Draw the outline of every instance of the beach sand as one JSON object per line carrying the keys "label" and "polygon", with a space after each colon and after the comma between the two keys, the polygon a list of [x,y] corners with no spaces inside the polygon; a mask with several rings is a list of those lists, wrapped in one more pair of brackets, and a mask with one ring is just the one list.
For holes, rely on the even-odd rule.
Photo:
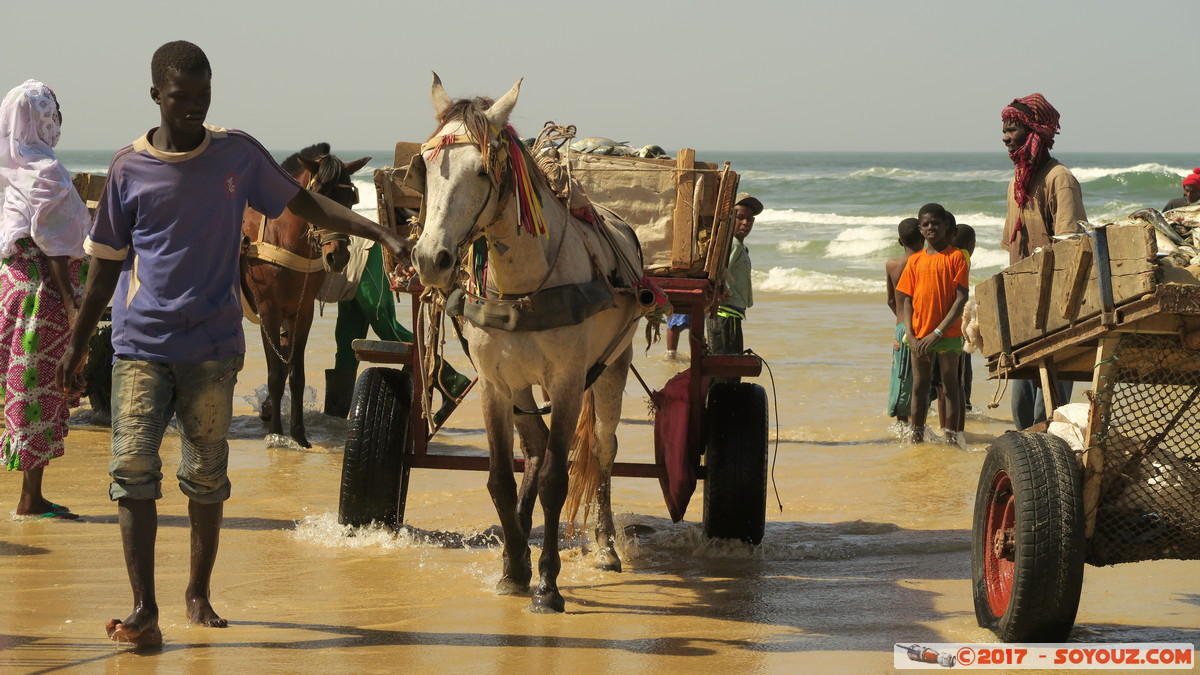
{"label": "beach sand", "polygon": [[[656,480],[616,478],[613,500],[625,573],[600,573],[574,540],[564,551],[560,584],[568,605],[564,615],[532,614],[526,598],[493,594],[500,572],[497,520],[481,472],[414,470],[403,533],[363,529],[351,534],[336,524],[344,422],[319,415],[324,369],[332,364],[332,307],[316,322],[307,357],[308,385],[317,391],[307,417],[312,450],[269,446],[250,400],[266,380],[258,329],[247,324],[249,352],[238,386],[229,468],[233,485],[213,585],[214,607],[231,623],[227,629],[188,627],[182,610],[188,558],[186,502],[171,479],[164,482],[157,550],[158,594],[166,643],[161,652],[141,654],[105,639],[104,622],[128,615],[131,600],[113,503],[107,499],[108,430],[84,425],[72,428],[65,455],[46,471],[46,495],[82,515],[76,522],[13,519],[20,478],[16,472],[3,476],[0,527],[0,670],[6,673],[449,672],[891,672],[894,643],[991,642],[995,636],[975,625],[970,582],[971,517],[978,474],[988,442],[1008,426],[1008,403],[985,410],[995,390],[977,358],[973,413],[966,418],[969,448],[899,443],[885,415],[892,318],[881,298],[869,294],[761,295],[750,313],[746,342],[767,359],[773,376],[757,378],[777,400],[779,434],[765,541],[760,547],[704,539],[702,482],[683,523],[671,524]],[[1196,562],[1160,561],[1087,569],[1074,640],[1085,642],[1200,642],[1200,593],[1195,592]],[[630,378],[620,435],[622,461],[653,461],[645,392]],[[436,439],[435,452],[480,452],[485,448],[477,395],[472,394]],[[661,342],[645,353],[639,336],[636,364],[650,386],[661,386],[681,364],[665,360]],[[165,473],[178,467],[178,438],[164,442]],[[451,362],[470,368],[450,344]]]}

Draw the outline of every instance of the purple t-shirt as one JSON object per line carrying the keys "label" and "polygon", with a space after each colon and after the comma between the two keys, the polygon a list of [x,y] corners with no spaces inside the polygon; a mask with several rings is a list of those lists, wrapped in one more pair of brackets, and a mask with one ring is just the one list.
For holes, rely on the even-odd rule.
{"label": "purple t-shirt", "polygon": [[116,153],[85,249],[98,258],[125,261],[113,300],[113,346],[117,356],[140,360],[191,363],[223,359],[245,352],[240,296],[239,263],[242,217],[247,204],[270,218],[278,217],[302,187],[287,174],[257,141],[244,132],[208,127],[208,135],[197,149],[183,154],[159,151],[149,143],[149,133]]}

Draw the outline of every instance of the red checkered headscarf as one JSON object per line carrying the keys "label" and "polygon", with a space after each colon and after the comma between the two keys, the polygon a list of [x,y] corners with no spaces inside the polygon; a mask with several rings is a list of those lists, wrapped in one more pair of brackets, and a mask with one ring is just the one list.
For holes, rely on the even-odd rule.
{"label": "red checkered headscarf", "polygon": [[[1054,137],[1060,130],[1058,111],[1039,93],[1034,93],[1026,97],[1015,99],[1002,111],[1002,122],[1016,121],[1031,130],[1023,146],[1009,152],[1015,167],[1014,198],[1019,208],[1023,208],[1029,201],[1028,188],[1035,172],[1045,161],[1054,143]],[[1022,225],[1019,219],[1012,233],[1014,240]]]}

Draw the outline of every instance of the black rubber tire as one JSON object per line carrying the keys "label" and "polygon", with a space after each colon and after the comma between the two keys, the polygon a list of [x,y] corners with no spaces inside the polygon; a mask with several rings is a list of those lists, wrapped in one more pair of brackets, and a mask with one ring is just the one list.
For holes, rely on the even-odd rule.
{"label": "black rubber tire", "polygon": [[394,530],[402,524],[409,480],[411,446],[409,433],[413,386],[411,375],[396,369],[375,367],[366,369],[358,378],[353,393],[343,464],[339,509],[339,522],[345,525],[360,526],[378,521]]}
{"label": "black rubber tire", "polygon": [[[1047,433],[1014,432],[1003,434],[990,445],[982,468],[975,503],[972,551],[973,599],[979,626],[992,630],[1004,642],[1064,643],[1073,627],[1081,594],[1086,548],[1081,467],[1074,453],[1064,441]],[[1012,529],[1011,548],[1003,551],[996,550],[996,532]]]}
{"label": "black rubber tire", "polygon": [[88,361],[84,368],[83,375],[86,382],[86,394],[97,421],[111,419],[112,368],[114,353],[112,345],[112,324],[106,324],[98,329],[89,340],[89,350]]}
{"label": "black rubber tire", "polygon": [[769,414],[765,389],[754,383],[718,383],[710,386],[705,413],[707,428],[706,468],[704,494],[704,526],[706,535],[713,538],[738,539],[758,545],[764,536],[767,480]]}

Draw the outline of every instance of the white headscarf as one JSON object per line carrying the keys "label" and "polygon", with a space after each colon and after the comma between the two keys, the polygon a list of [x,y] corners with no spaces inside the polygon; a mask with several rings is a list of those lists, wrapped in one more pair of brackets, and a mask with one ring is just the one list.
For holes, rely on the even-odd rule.
{"label": "white headscarf", "polygon": [[7,93],[0,105],[0,187],[3,191],[3,201],[0,210],[0,258],[5,258],[17,252],[16,241],[30,236],[38,248],[48,256],[84,256],[83,244],[90,221],[86,207],[73,186],[71,173],[56,159],[53,149],[60,137],[60,120],[56,98],[50,89],[37,80],[29,80]]}

